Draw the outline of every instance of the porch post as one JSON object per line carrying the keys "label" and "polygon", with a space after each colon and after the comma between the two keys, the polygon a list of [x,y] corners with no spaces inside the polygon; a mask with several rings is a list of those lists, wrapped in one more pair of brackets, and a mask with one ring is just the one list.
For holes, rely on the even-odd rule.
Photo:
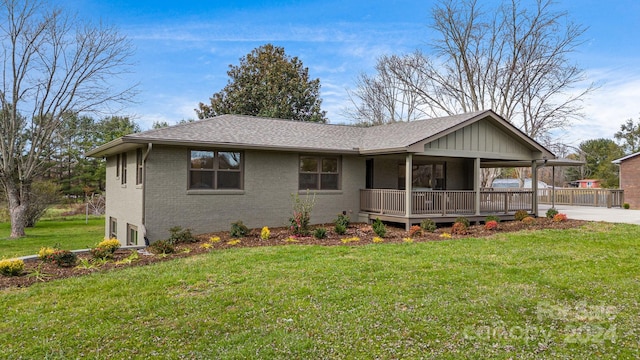
{"label": "porch post", "polygon": [[[411,216],[412,208],[412,153],[408,153],[406,156],[405,171],[405,217],[408,218]],[[410,222],[408,220],[406,226],[408,231],[410,226]]]}
{"label": "porch post", "polygon": [[480,189],[481,181],[480,176],[481,178],[481,169],[480,165],[481,161],[479,157],[474,159],[474,180],[475,202],[475,215],[480,215],[480,206],[481,198]]}
{"label": "porch post", "polygon": [[538,217],[539,210],[538,205],[538,191],[537,168],[537,164],[536,160],[532,160],[532,165],[531,184],[532,182],[531,188],[533,192],[532,197],[532,211],[535,217]]}

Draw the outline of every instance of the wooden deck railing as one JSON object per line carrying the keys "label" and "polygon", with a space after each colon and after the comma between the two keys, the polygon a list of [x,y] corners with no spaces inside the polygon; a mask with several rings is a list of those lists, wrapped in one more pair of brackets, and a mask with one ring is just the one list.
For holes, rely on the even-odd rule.
{"label": "wooden deck railing", "polygon": [[[555,204],[560,205],[590,206],[599,207],[622,207],[624,202],[624,191],[617,189],[603,189],[595,188],[587,189],[573,188],[569,189],[561,188],[562,189],[555,188]],[[540,203],[548,204],[552,204],[552,189],[538,189],[538,198]]]}
{"label": "wooden deck railing", "polygon": [[[475,192],[467,190],[456,190],[452,191],[412,191],[411,215],[470,215],[475,214]],[[520,210],[532,211],[532,200],[533,192],[525,190],[507,190],[495,191],[483,190],[479,193],[481,198],[480,213],[508,213]],[[390,215],[405,215],[405,191],[389,189],[362,189],[360,193],[360,207],[362,211]]]}

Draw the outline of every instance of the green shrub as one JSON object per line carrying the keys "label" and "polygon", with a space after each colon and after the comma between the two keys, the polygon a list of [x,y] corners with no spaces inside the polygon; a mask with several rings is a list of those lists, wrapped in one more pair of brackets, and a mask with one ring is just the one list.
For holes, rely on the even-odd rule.
{"label": "green shrub", "polygon": [[48,261],[53,263],[60,267],[71,267],[76,265],[77,259],[77,255],[69,250],[57,250],[51,254],[47,256]]}
{"label": "green shrub", "polygon": [[624,209],[630,209],[630,204],[628,203],[624,203],[623,206]]}
{"label": "green shrub", "polygon": [[552,218],[559,213],[558,212],[555,208],[549,208],[546,213],[546,217],[550,219],[554,219]]}
{"label": "green shrub", "polygon": [[159,254],[170,254],[175,252],[175,248],[173,244],[167,240],[160,240],[153,243],[149,246],[149,248],[152,253]]}
{"label": "green shrub", "polygon": [[170,235],[168,241],[173,244],[190,243],[194,243],[198,241],[192,234],[190,229],[183,229],[179,226],[176,226],[169,229]]}
{"label": "green shrub", "polygon": [[318,239],[322,239],[326,238],[327,234],[327,229],[323,227],[319,227],[314,230],[314,237]]}
{"label": "green shrub", "polygon": [[501,221],[500,217],[495,215],[490,215],[485,218],[485,224],[491,221],[494,221],[498,223]]}
{"label": "green shrub", "polygon": [[375,218],[377,219],[373,222],[372,227],[373,231],[381,238],[384,238],[387,232],[385,224],[378,218]]}
{"label": "green shrub", "polygon": [[515,212],[514,219],[517,221],[522,221],[525,217],[529,216],[528,212],[525,210],[519,210]]}
{"label": "green shrub", "polygon": [[350,219],[347,215],[343,213],[344,214],[339,214],[337,218],[333,222],[337,225],[341,225],[345,228],[349,228],[348,227],[350,223]]}
{"label": "green shrub", "polygon": [[99,246],[94,248],[90,249],[90,253],[94,259],[104,260],[108,260],[113,259],[113,250],[112,252],[109,248],[105,248]]}
{"label": "green shrub", "polygon": [[20,259],[4,259],[0,261],[0,274],[7,276],[18,276],[23,272],[24,268],[24,261]]}
{"label": "green shrub", "polygon": [[345,234],[347,229],[346,226],[345,226],[341,224],[335,224],[335,225],[334,229],[337,234],[341,235]]}
{"label": "green shrub", "polygon": [[421,222],[420,226],[423,231],[428,232],[434,232],[437,228],[436,223],[431,219],[425,219]]}
{"label": "green shrub", "polygon": [[456,217],[455,223],[460,223],[464,224],[465,228],[465,229],[469,227],[470,225],[470,224],[469,220],[465,217],[458,217],[457,219]]}
{"label": "green shrub", "polygon": [[248,234],[249,230],[243,223],[243,222],[239,220],[239,221],[236,222],[231,224],[231,227],[230,236],[236,238],[240,238],[244,237]]}

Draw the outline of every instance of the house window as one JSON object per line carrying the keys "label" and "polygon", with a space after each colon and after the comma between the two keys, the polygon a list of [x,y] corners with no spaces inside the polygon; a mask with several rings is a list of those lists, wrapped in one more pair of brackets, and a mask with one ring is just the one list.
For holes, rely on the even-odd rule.
{"label": "house window", "polygon": [[337,156],[300,156],[299,179],[299,190],[337,190],[341,187],[339,186],[340,178],[340,162]]}
{"label": "house window", "polygon": [[119,178],[120,176],[121,156],[122,155],[118,154],[116,156],[116,178]]}
{"label": "house window", "polygon": [[124,185],[127,183],[127,154],[125,153],[124,152],[121,156],[121,172],[120,170],[121,176],[121,184]]}
{"label": "house window", "polygon": [[242,189],[242,152],[202,150],[191,150],[190,155],[189,189]]}
{"label": "house window", "polygon": [[138,185],[142,184],[143,178],[142,180],[143,174],[143,153],[141,148],[136,149],[136,185]]}
{"label": "house window", "polygon": [[138,231],[137,227],[130,224],[127,224],[127,245],[137,245],[138,243]]}
{"label": "house window", "polygon": [[109,237],[115,239],[117,239],[117,219],[112,217],[110,217],[109,220]]}

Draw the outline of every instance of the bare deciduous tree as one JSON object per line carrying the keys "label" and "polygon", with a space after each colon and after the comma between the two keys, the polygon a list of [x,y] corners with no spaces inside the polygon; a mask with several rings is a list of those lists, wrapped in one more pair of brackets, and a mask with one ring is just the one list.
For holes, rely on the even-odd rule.
{"label": "bare deciduous tree", "polygon": [[593,85],[575,93],[575,89],[584,79],[584,72],[567,58],[582,42],[584,28],[571,22],[566,13],[553,10],[553,0],[537,0],[530,8],[516,0],[505,0],[497,9],[483,10],[476,0],[443,0],[433,8],[431,27],[438,37],[431,45],[431,56],[419,51],[406,55],[381,57],[376,68],[378,75],[373,82],[359,81],[357,90],[351,93],[358,113],[364,114],[384,106],[385,102],[368,94],[392,94],[397,102],[410,105],[402,99],[412,98],[413,114],[421,112],[433,117],[488,109],[492,109],[533,138],[542,139],[552,130],[566,126],[574,119],[580,117],[581,101],[593,89]]}
{"label": "bare deciduous tree", "polygon": [[32,184],[46,169],[46,159],[51,150],[52,138],[59,127],[65,113],[79,113],[98,110],[109,104],[126,102],[131,98],[133,87],[118,89],[111,83],[117,76],[126,72],[132,52],[132,45],[113,28],[82,23],[59,9],[51,9],[47,2],[38,0],[0,0],[0,40],[2,44],[2,83],[0,89],[0,181],[7,195],[11,220],[11,237],[23,237],[29,205]]}

